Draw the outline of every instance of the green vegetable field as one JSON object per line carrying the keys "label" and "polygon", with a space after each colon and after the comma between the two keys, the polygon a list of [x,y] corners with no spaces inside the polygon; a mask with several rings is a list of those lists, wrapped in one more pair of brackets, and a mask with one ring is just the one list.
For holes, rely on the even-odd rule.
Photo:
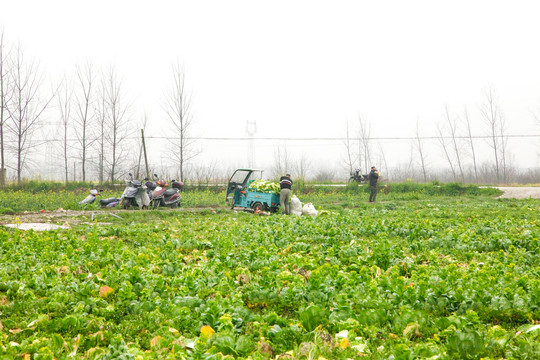
{"label": "green vegetable field", "polygon": [[387,200],[382,192],[380,203],[366,204],[364,195],[315,195],[305,198],[326,210],[318,218],[276,215],[262,216],[228,210],[225,206],[187,211],[121,211],[119,219],[97,210],[93,221],[89,212],[78,216],[69,229],[39,232],[0,228],[0,359],[329,359],[540,359],[540,257],[539,252],[540,200],[499,200],[488,197],[441,197],[404,200]]}

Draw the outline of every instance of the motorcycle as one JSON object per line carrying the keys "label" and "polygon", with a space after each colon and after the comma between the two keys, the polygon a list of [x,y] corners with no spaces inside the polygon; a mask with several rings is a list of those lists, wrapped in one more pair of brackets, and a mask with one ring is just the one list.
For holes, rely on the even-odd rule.
{"label": "motorcycle", "polygon": [[[180,191],[183,187],[183,183],[172,179],[171,188],[167,188],[168,184],[165,180],[157,180],[155,189],[151,195],[152,206],[155,208],[162,207],[180,207],[180,202],[181,198]],[[156,174],[153,175],[157,178]]]}
{"label": "motorcycle", "polygon": [[366,175],[361,174],[360,170],[358,169],[356,169],[353,173],[349,174],[351,175],[348,181],[351,182],[355,181],[359,183],[365,183],[368,181],[368,177],[367,173]]}
{"label": "motorcycle", "polygon": [[133,175],[129,172],[130,180],[126,180],[126,187],[121,197],[121,201],[120,202],[124,209],[127,209],[133,206],[135,207],[139,207],[139,209],[147,209],[150,204],[150,199],[147,193],[145,188],[141,182],[133,179]]}

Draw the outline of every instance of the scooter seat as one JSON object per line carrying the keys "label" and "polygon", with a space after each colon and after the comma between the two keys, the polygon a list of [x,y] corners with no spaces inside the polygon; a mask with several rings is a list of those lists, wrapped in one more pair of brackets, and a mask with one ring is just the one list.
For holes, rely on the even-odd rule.
{"label": "scooter seat", "polygon": [[153,191],[155,190],[157,186],[155,182],[153,182],[149,181],[145,183],[145,185],[149,190]]}
{"label": "scooter seat", "polygon": [[107,206],[115,202],[119,203],[118,202],[121,200],[114,197],[110,198],[104,199],[100,199],[100,205],[103,207]]}
{"label": "scooter seat", "polygon": [[131,187],[125,190],[125,192],[124,197],[129,198],[133,198],[137,195],[138,189],[139,188],[135,188]]}
{"label": "scooter seat", "polygon": [[169,197],[177,193],[179,191],[175,188],[169,188],[171,189],[167,189],[164,194],[165,197]]}

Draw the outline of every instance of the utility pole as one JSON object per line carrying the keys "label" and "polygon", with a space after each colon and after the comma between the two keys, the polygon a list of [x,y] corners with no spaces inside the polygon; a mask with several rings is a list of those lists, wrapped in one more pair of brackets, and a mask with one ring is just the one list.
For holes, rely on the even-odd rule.
{"label": "utility pole", "polygon": [[249,119],[246,123],[246,132],[249,138],[248,145],[248,164],[250,168],[254,168],[254,135],[256,134],[257,130],[256,121],[249,121]]}
{"label": "utility pole", "polygon": [[149,180],[150,178],[150,174],[148,166],[147,153],[145,144],[144,131],[145,130],[141,129],[142,143],[144,155],[145,163],[146,175]]}

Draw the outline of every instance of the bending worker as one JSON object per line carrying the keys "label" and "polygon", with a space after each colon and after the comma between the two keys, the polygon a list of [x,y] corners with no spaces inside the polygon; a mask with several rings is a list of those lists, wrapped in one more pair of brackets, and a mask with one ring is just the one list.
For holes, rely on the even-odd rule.
{"label": "bending worker", "polygon": [[285,174],[287,175],[281,177],[280,180],[280,189],[281,187],[280,196],[280,202],[283,207],[283,212],[286,216],[290,214],[290,202],[292,185],[293,183],[290,177],[292,175],[288,174]]}

